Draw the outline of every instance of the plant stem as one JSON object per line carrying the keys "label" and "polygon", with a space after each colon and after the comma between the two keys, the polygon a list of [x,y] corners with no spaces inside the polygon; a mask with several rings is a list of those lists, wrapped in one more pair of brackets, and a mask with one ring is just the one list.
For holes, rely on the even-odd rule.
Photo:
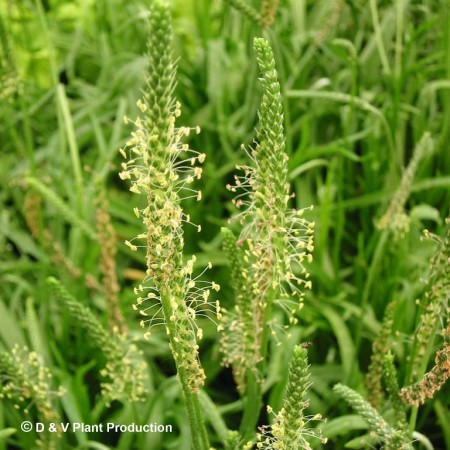
{"label": "plant stem", "polygon": [[249,440],[253,437],[260,414],[263,403],[262,398],[263,393],[261,383],[264,376],[266,364],[266,359],[268,348],[270,333],[270,321],[272,317],[272,307],[276,292],[274,289],[270,289],[266,299],[266,305],[262,321],[263,327],[261,338],[260,357],[261,359],[257,367],[253,369],[248,369],[246,374],[247,398],[244,407],[243,417],[240,430],[245,440]]}
{"label": "plant stem", "polygon": [[[171,349],[172,348],[178,376],[180,381],[191,431],[192,445],[195,450],[209,450],[210,447],[198,396],[198,393],[193,392],[189,385],[188,375],[183,365],[182,357],[184,353],[182,346],[176,337],[178,333],[176,329],[176,324],[169,319],[166,323],[169,333]],[[169,318],[172,314],[170,303],[162,295],[161,302],[165,317]]]}
{"label": "plant stem", "polygon": [[[355,331],[355,350],[358,355],[361,339],[361,334],[364,314],[366,313],[366,309],[368,302],[371,288],[379,269],[379,268],[388,240],[389,231],[383,230],[377,243],[372,261],[368,272],[366,281],[360,306],[360,312]],[[357,360],[355,358],[351,373],[355,374],[354,368]]]}
{"label": "plant stem", "polygon": [[379,17],[376,0],[370,0],[370,8],[372,17],[372,21],[374,29],[376,42],[384,74],[390,74],[391,71],[385,47],[383,42],[383,38],[380,24]]}
{"label": "plant stem", "polygon": [[246,380],[247,391],[246,392],[246,400],[244,404],[244,409],[243,416],[240,428],[240,433],[245,441],[251,440],[254,436],[255,430],[259,417],[262,406],[262,391],[260,381],[255,378],[255,370],[247,369]]}

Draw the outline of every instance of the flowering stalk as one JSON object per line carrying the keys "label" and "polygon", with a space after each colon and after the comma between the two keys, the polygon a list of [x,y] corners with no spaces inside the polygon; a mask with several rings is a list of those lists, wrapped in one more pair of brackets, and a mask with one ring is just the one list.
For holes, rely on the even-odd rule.
{"label": "flowering stalk", "polygon": [[376,409],[371,406],[361,395],[352,389],[342,384],[336,384],[333,389],[338,395],[351,405],[354,410],[368,423],[369,427],[378,440],[384,442],[384,448],[391,450],[395,450],[411,448],[407,443],[404,444],[400,442],[403,436],[403,431],[398,431],[391,427],[379,413]]}
{"label": "flowering stalk", "polygon": [[383,399],[384,395],[382,387],[383,359],[389,349],[389,339],[392,334],[392,329],[394,321],[395,306],[395,302],[393,301],[387,305],[379,333],[374,340],[372,344],[372,350],[371,361],[365,377],[365,383],[367,391],[367,397],[372,406],[379,408]]}
{"label": "flowering stalk", "polygon": [[101,253],[99,265],[100,271],[102,275],[102,286],[108,305],[107,309],[109,326],[112,331],[117,330],[122,333],[127,333],[127,328],[126,323],[121,310],[119,302],[119,293],[120,289],[116,272],[116,240],[117,238],[115,230],[111,222],[111,218],[108,211],[108,207],[109,203],[103,191],[100,192],[96,202],[96,209],[97,233],[99,238],[100,250]]}
{"label": "flowering stalk", "polygon": [[255,8],[249,4],[247,0],[226,0],[228,3],[239,11],[250,20],[259,25],[263,25],[263,18],[259,12]]}
{"label": "flowering stalk", "polygon": [[106,364],[100,373],[105,380],[101,385],[103,394],[109,403],[114,400],[125,399],[132,402],[142,401],[147,393],[145,386],[145,382],[147,366],[141,359],[138,350],[135,345],[126,345],[122,336],[112,333],[101,324],[91,310],[72,297],[61,283],[54,278],[48,278],[47,283],[58,300],[67,310],[73,322],[78,324],[97,348],[101,349],[106,359]]}
{"label": "flowering stalk", "polygon": [[210,284],[192,276],[195,256],[185,263],[183,259],[183,222],[190,223],[190,217],[181,208],[181,201],[187,198],[201,199],[201,192],[190,188],[192,182],[201,178],[202,169],[195,164],[204,162],[205,155],[194,151],[181,140],[192,131],[188,128],[175,126],[176,118],[180,116],[180,106],[173,96],[176,74],[176,67],[172,57],[172,37],[170,13],[167,4],[161,0],[155,0],[152,5],[150,19],[150,35],[148,45],[148,70],[144,97],[136,103],[143,114],[134,121],[136,129],[121,154],[128,160],[122,164],[121,178],[131,180],[131,192],[146,195],[147,205],[144,209],[133,209],[138,218],[142,218],[146,231],[126,243],[134,252],[140,247],[146,248],[147,276],[135,291],[138,296],[135,308],[142,315],[141,326],[147,329],[145,337],[149,339],[152,327],[163,324],[169,337],[171,349],[181,384],[191,429],[193,448],[201,450],[210,448],[199,403],[198,392],[206,377],[199,361],[197,340],[201,340],[203,333],[196,323],[196,317],[211,312],[220,316],[220,305],[209,302],[210,291],[219,290],[217,283]]}
{"label": "flowering stalk", "polygon": [[395,426],[399,431],[396,435],[394,441],[398,441],[399,444],[404,443],[409,443],[411,437],[408,429],[408,425],[406,417],[406,408],[399,396],[399,387],[397,377],[397,371],[394,364],[394,358],[393,353],[389,352],[384,355],[383,362],[383,376],[385,381],[386,389],[389,394],[390,400],[393,408],[395,420]]}
{"label": "flowering stalk", "polygon": [[336,393],[353,407],[368,423],[372,431],[381,436],[392,436],[395,432],[380,415],[362,396],[352,389],[342,384],[336,384],[333,389]]}
{"label": "flowering stalk", "polygon": [[450,220],[447,218],[447,229],[444,239],[425,230],[424,236],[438,243],[439,249],[431,261],[430,268],[430,276],[428,282],[428,288],[421,304],[426,310],[421,314],[418,329],[414,334],[415,340],[415,347],[413,353],[411,372],[412,376],[418,377],[422,376],[426,369],[427,360],[430,355],[430,344],[433,344],[432,336],[436,333],[437,328],[441,326],[440,319],[443,313],[447,312],[450,298]]}
{"label": "flowering stalk", "polygon": [[[11,354],[6,352],[0,352],[0,399],[6,398],[15,402],[14,406],[18,409],[22,407],[25,414],[29,415],[31,407],[34,406],[40,420],[47,425],[59,423],[61,419],[53,401],[53,397],[64,395],[64,391],[61,387],[57,392],[52,391],[52,377],[49,368],[44,366],[35,352],[31,352],[25,346],[22,350],[17,346],[12,349]],[[54,450],[58,447],[56,439],[61,437],[61,429],[57,433],[47,432],[41,434],[37,443],[39,448],[47,450]],[[44,428],[48,431],[48,425]]]}
{"label": "flowering stalk", "polygon": [[252,296],[252,289],[248,285],[247,281],[248,277],[246,265],[244,259],[245,256],[244,251],[238,244],[236,238],[230,230],[226,228],[222,228],[223,247],[228,258],[230,267],[230,272],[235,303],[234,310],[230,311],[225,311],[223,317],[223,327],[226,332],[222,333],[221,342],[224,354],[223,361],[225,366],[231,365],[233,373],[239,392],[244,396],[246,389],[246,373],[249,366],[249,361],[256,365],[255,356],[255,345],[254,338],[255,320],[253,307],[253,303],[249,300]]}
{"label": "flowering stalk", "polygon": [[435,364],[430,371],[425,374],[419,381],[409,386],[402,388],[400,392],[400,397],[404,403],[417,407],[425,402],[427,397],[429,398],[433,398],[436,392],[440,390],[450,376],[450,344],[445,341],[443,348],[437,351],[435,359]]}
{"label": "flowering stalk", "polygon": [[[414,334],[411,362],[406,378],[408,386],[400,391],[400,395],[403,401],[410,404],[414,404],[410,417],[410,432],[414,431],[418,412],[418,405],[424,402],[426,396],[432,395],[442,387],[446,379],[445,370],[446,359],[448,355],[448,348],[445,347],[436,353],[435,365],[430,372],[426,373],[428,362],[433,352],[434,336],[442,326],[441,319],[442,315],[447,316],[447,327],[443,332],[447,343],[450,335],[450,327],[448,318],[450,294],[450,219],[446,218],[447,225],[444,239],[431,233],[427,230],[423,231],[426,237],[435,241],[439,244],[439,249],[431,261],[428,288],[420,305],[425,307],[425,311],[421,314],[418,328]],[[419,389],[425,390],[418,396]]]}
{"label": "flowering stalk", "polygon": [[261,359],[266,354],[269,329],[265,324],[270,323],[272,303],[279,298],[286,300],[284,304],[290,311],[291,321],[295,321],[293,313],[303,304],[292,306],[288,299],[293,295],[303,299],[304,293],[299,289],[302,285],[307,288],[311,288],[309,276],[303,264],[304,259],[312,261],[314,223],[308,221],[302,217],[305,210],[297,211],[289,208],[289,202],[292,197],[287,179],[287,166],[288,158],[285,152],[285,142],[283,122],[283,109],[279,83],[272,51],[266,40],[257,37],[254,41],[254,47],[261,73],[263,92],[259,114],[259,126],[257,130],[257,145],[249,155],[254,165],[243,167],[245,175],[242,182],[237,177],[237,186],[245,188],[246,182],[249,189],[248,201],[239,199],[235,204],[248,206],[241,216],[241,221],[246,224],[240,238],[247,241],[246,259],[250,264],[249,274],[253,282],[252,287],[259,304],[255,305],[259,310],[261,342]]}
{"label": "flowering stalk", "polygon": [[355,332],[355,347],[359,348],[361,339],[362,325],[362,316],[365,312],[368,304],[372,285],[381,266],[382,261],[391,232],[394,240],[403,239],[409,231],[409,217],[406,213],[404,208],[410,194],[413,181],[419,164],[424,157],[432,151],[433,147],[433,141],[429,133],[425,132],[415,147],[411,160],[404,172],[399,186],[393,196],[386,212],[381,218],[376,225],[381,232],[380,237],[375,248],[371,264],[367,275],[362,297],[360,308],[360,317]]}
{"label": "flowering stalk", "polygon": [[[242,248],[244,265],[242,272],[245,282],[244,298],[238,300],[234,313],[245,324],[241,327],[247,330],[245,354],[239,357],[227,356],[228,360],[241,362],[242,369],[246,372],[247,397],[241,429],[246,438],[250,436],[258,418],[261,405],[261,386],[265,368],[264,364],[270,335],[273,329],[272,307],[277,303],[288,313],[290,323],[296,323],[295,312],[302,307],[302,287],[311,288],[309,276],[303,264],[304,260],[312,261],[314,223],[302,218],[304,210],[297,211],[288,207],[292,197],[287,179],[288,158],[285,152],[285,143],[281,94],[273,54],[269,44],[265,39],[255,38],[254,47],[261,74],[260,80],[263,88],[263,95],[259,111],[259,125],[257,129],[257,145],[247,151],[252,164],[239,167],[245,175],[235,178],[235,184],[226,187],[233,192],[241,192],[233,202],[238,208],[245,207],[236,217],[244,227],[238,240]],[[231,326],[236,322],[227,316],[224,322],[225,333],[229,335],[234,332]],[[251,311],[251,317],[247,317],[244,311]],[[226,355],[230,355],[230,349],[224,348]],[[291,297],[298,297],[294,302]]]}
{"label": "flowering stalk", "polygon": [[262,0],[261,7],[261,20],[264,28],[268,29],[273,22],[274,21],[277,10],[279,4],[279,0]]}
{"label": "flowering stalk", "polygon": [[59,215],[72,225],[76,227],[93,241],[97,242],[97,235],[90,225],[82,219],[53,191],[36,178],[30,177],[26,177],[25,180],[26,185],[32,189],[51,204],[57,211]]}
{"label": "flowering stalk", "polygon": [[101,288],[96,278],[91,273],[85,273],[81,268],[76,266],[70,258],[65,253],[61,244],[55,237],[49,228],[45,227],[41,230],[40,212],[43,199],[38,191],[30,190],[26,192],[23,206],[24,216],[26,223],[34,238],[41,241],[43,246],[49,251],[49,255],[55,266],[63,268],[72,279],[81,280],[84,274],[84,281],[87,288],[99,291]]}
{"label": "flowering stalk", "polygon": [[393,233],[395,240],[403,239],[409,230],[409,218],[404,209],[406,203],[410,194],[412,184],[418,167],[423,158],[433,150],[433,141],[429,132],[425,132],[420,140],[417,144],[414,150],[413,155],[403,175],[399,186],[391,200],[388,208],[377,224],[377,228],[381,230],[389,229]]}
{"label": "flowering stalk", "polygon": [[[261,432],[258,436],[258,441],[257,448],[284,450],[311,450],[311,446],[306,438],[318,438],[325,444],[328,440],[322,437],[319,433],[312,429],[307,427],[308,423],[321,418],[320,414],[310,417],[304,415],[304,411],[309,405],[309,401],[304,398],[310,385],[309,378],[307,354],[306,349],[298,345],[294,349],[289,369],[289,375],[287,387],[283,402],[283,406],[280,411],[276,414],[272,426],[261,427]],[[268,412],[273,413],[272,408],[268,407]]]}

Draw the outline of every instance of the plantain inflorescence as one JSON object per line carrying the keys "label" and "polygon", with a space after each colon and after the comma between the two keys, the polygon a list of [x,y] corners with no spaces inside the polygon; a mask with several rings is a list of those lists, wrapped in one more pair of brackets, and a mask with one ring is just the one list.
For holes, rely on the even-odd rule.
{"label": "plantain inflorescence", "polygon": [[[55,406],[55,398],[64,396],[65,391],[61,386],[56,392],[52,388],[53,381],[50,369],[44,365],[41,357],[35,352],[30,350],[26,347],[21,348],[16,345],[11,352],[0,352],[0,399],[6,398],[13,401],[16,409],[22,409],[26,415],[31,415],[33,408],[41,421],[47,425],[60,422],[61,418],[59,413]],[[39,448],[51,450],[58,448],[56,439],[61,437],[60,430],[56,433],[42,433],[37,442]]]}
{"label": "plantain inflorescence", "polygon": [[[307,392],[310,386],[309,375],[309,369],[306,349],[300,346],[295,346],[290,364],[288,382],[282,408],[275,416],[273,422],[270,426],[264,426],[260,428],[260,432],[257,437],[258,439],[257,448],[280,450],[294,450],[299,449],[312,450],[308,439],[313,438],[318,438],[325,444],[328,440],[321,436],[320,432],[308,426],[309,422],[319,420],[323,417],[319,414],[312,416],[308,416],[304,414],[305,409],[309,406],[309,402],[306,398]],[[267,407],[268,413],[273,413],[272,407]]]}
{"label": "plantain inflorescence", "polygon": [[145,337],[150,338],[152,327],[159,324],[165,325],[177,366],[186,372],[191,390],[195,392],[203,384],[204,374],[198,360],[198,346],[196,341],[202,338],[203,333],[195,318],[208,312],[220,314],[219,302],[209,303],[210,292],[219,290],[218,284],[205,282],[193,276],[195,255],[185,263],[183,259],[183,223],[191,223],[190,216],[183,211],[181,201],[190,198],[201,199],[201,191],[191,188],[193,181],[201,179],[202,169],[198,166],[205,161],[205,154],[194,151],[182,140],[192,132],[199,133],[199,128],[176,127],[175,121],[181,115],[180,105],[175,99],[173,93],[176,81],[176,68],[172,55],[172,37],[170,11],[163,1],[155,1],[152,6],[150,18],[150,37],[148,43],[148,60],[146,86],[143,98],[136,102],[142,115],[133,122],[136,128],[126,146],[121,153],[127,161],[122,164],[121,179],[131,181],[130,191],[146,196],[147,205],[144,209],[134,208],[135,215],[141,219],[147,230],[126,243],[134,252],[140,247],[146,249],[147,270],[145,280],[134,290],[138,297],[134,307],[142,315],[141,326],[147,329]]}
{"label": "plantain inflorescence", "polygon": [[103,353],[106,361],[105,366],[100,373],[104,379],[101,385],[103,394],[109,403],[114,400],[142,401],[148,392],[145,386],[147,365],[143,360],[135,344],[127,344],[124,336],[111,332],[103,326],[90,309],[71,296],[64,286],[54,278],[49,278],[47,282],[54,295],[68,312],[72,320],[79,325],[89,338]]}
{"label": "plantain inflorescence", "polygon": [[[312,262],[314,223],[304,218],[305,209],[297,210],[289,207],[293,197],[287,180],[288,170],[283,121],[283,110],[280,87],[273,54],[268,42],[262,38],[254,38],[254,47],[261,75],[260,80],[263,90],[259,113],[255,147],[244,148],[251,163],[237,168],[244,174],[235,177],[235,182],[226,186],[230,191],[237,194],[233,202],[240,211],[235,217],[242,224],[242,231],[235,245],[240,248],[231,251],[230,237],[225,235],[225,244],[232,267],[235,263],[232,255],[237,254],[242,267],[243,287],[239,293],[235,292],[236,302],[235,309],[224,314],[224,363],[233,365],[238,384],[242,391],[245,368],[253,369],[264,359],[268,340],[268,330],[273,328],[271,305],[277,304],[288,313],[290,323],[296,323],[295,312],[302,307],[303,290],[312,288],[304,262]],[[239,339],[242,344],[237,349],[232,343]],[[228,336],[241,334],[234,340]]]}

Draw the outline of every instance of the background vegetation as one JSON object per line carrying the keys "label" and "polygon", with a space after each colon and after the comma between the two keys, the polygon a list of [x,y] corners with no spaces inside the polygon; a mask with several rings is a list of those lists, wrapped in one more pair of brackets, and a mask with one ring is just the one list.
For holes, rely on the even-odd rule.
{"label": "background vegetation", "polygon": [[[0,0],[0,141],[1,145],[0,240],[0,350],[9,355],[16,344],[35,352],[48,368],[51,406],[16,398],[0,402],[0,448],[32,449],[38,435],[19,431],[22,420],[38,420],[47,410],[71,422],[169,423],[175,426],[174,434],[90,433],[65,434],[57,444],[63,448],[132,449],[189,448],[189,432],[171,357],[163,329],[144,342],[138,316],[131,306],[135,301],[133,289],[143,277],[145,254],[131,251],[122,241],[143,232],[132,210],[136,200],[118,178],[121,148],[132,130],[122,116],[135,117],[144,81],[149,2],[134,0],[65,1],[61,0]],[[271,29],[264,31],[274,49],[283,95],[289,169],[297,209],[314,204],[310,217],[316,222],[314,261],[310,266],[313,287],[289,336],[281,333],[271,347],[264,399],[277,411],[286,385],[288,364],[294,344],[306,341],[314,343],[307,351],[311,367],[310,414],[319,413],[329,421],[320,425],[331,449],[340,449],[369,428],[365,421],[338,398],[332,387],[341,382],[364,394],[364,375],[369,368],[372,346],[389,302],[396,301],[392,329],[386,342],[395,357],[400,387],[418,380],[434,363],[436,349],[442,348],[441,330],[448,326],[449,272],[429,262],[440,246],[438,238],[422,239],[424,229],[443,237],[450,202],[450,7],[448,1],[281,0]],[[220,228],[234,211],[225,185],[233,180],[236,165],[246,161],[239,144],[252,142],[260,97],[257,66],[251,47],[252,38],[263,33],[261,28],[224,1],[172,1],[176,51],[179,62],[176,95],[182,106],[184,125],[201,126],[201,134],[189,137],[191,147],[207,154],[202,181],[203,200],[185,205],[192,220],[203,228],[199,235],[194,227],[185,229],[186,255],[196,254],[199,270],[211,261],[214,267],[207,275],[221,284],[220,301],[227,308],[233,301],[226,258],[221,248]],[[128,331],[149,366],[145,402],[136,404],[118,399],[110,403],[100,392],[107,343],[86,337],[86,327],[53,295],[46,280],[50,275],[61,281],[73,297],[93,311],[96,321]],[[225,428],[238,429],[242,408],[230,371],[222,366],[217,329],[206,321],[200,352],[207,386],[203,398],[212,444],[220,449]],[[450,449],[450,396],[448,385],[417,410],[411,410],[407,420],[424,437],[414,448]],[[417,330],[422,315],[434,300],[443,306],[433,320],[419,371],[412,370],[421,343]],[[425,131],[432,137],[422,154],[413,153]],[[444,286],[435,300],[426,279]],[[36,369],[31,360],[24,376],[34,380]],[[58,386],[64,387],[65,395],[56,396]],[[323,448],[321,441],[312,441],[313,448]],[[26,351],[18,361],[29,360]],[[248,2],[259,8],[259,0]],[[269,420],[263,412],[261,424]]]}

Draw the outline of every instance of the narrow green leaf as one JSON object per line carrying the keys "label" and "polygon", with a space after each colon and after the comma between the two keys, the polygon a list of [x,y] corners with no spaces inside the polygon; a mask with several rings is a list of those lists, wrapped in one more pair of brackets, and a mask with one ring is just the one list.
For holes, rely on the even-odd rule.
{"label": "narrow green leaf", "polygon": [[10,436],[16,433],[17,430],[14,428],[6,428],[2,430],[0,430],[0,440],[4,440],[8,438]]}
{"label": "narrow green leaf", "polygon": [[349,414],[330,420],[326,423],[320,427],[323,433],[324,437],[330,439],[334,437],[346,434],[352,431],[359,430],[364,430],[368,428],[368,424],[363,418],[358,415],[354,414]]}
{"label": "narrow green leaf", "polygon": [[19,323],[14,316],[7,307],[3,300],[0,298],[0,317],[2,318],[1,322],[0,331],[0,336],[6,344],[8,348],[12,349],[16,345],[23,347],[27,344],[24,337]]}
{"label": "narrow green leaf", "polygon": [[348,328],[341,316],[333,309],[325,305],[320,305],[319,311],[322,313],[329,323],[337,340],[341,359],[344,371],[344,378],[348,380],[355,356],[355,350],[352,338]]}
{"label": "narrow green leaf", "polygon": [[26,323],[32,349],[38,354],[42,356],[48,364],[50,361],[50,356],[47,345],[44,340],[41,328],[41,323],[38,318],[33,304],[33,300],[30,296],[26,302]]}
{"label": "narrow green leaf", "polygon": [[219,438],[224,443],[228,435],[228,429],[225,422],[217,408],[211,399],[206,392],[200,391],[199,397],[201,405],[207,419],[217,434]]}

